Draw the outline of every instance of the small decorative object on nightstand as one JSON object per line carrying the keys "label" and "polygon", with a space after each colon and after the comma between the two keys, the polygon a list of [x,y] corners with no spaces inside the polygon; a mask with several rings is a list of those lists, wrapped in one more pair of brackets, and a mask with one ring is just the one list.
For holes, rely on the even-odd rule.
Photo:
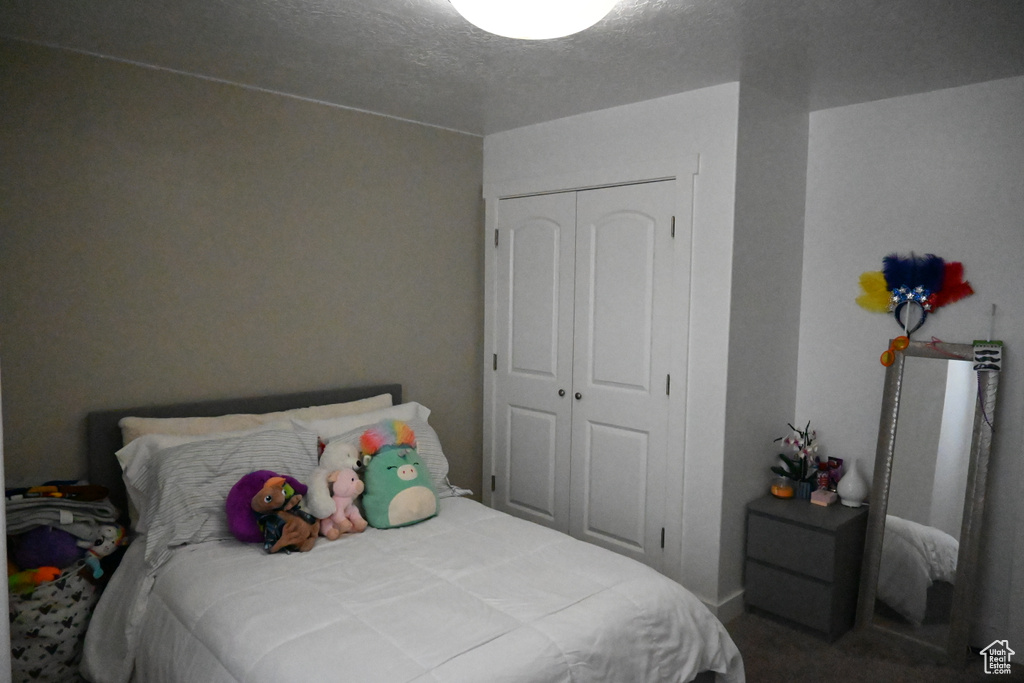
{"label": "small decorative object on nightstand", "polygon": [[802,501],[782,500],[767,496],[748,504],[745,576],[745,601],[749,607],[779,616],[819,632],[832,641],[853,626],[855,614],[867,518],[867,507],[853,508],[834,505],[825,507]]}
{"label": "small decorative object on nightstand", "polygon": [[847,472],[840,480],[837,486],[837,492],[840,498],[840,501],[844,506],[856,508],[861,506],[866,498],[868,491],[866,482],[860,474],[858,470],[858,461],[852,461]]}

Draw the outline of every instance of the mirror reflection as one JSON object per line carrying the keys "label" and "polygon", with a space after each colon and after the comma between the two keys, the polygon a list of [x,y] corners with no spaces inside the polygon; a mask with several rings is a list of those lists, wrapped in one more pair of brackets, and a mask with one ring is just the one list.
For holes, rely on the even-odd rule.
{"label": "mirror reflection", "polygon": [[900,631],[943,648],[948,638],[971,447],[977,380],[970,361],[907,357],[904,365],[902,390],[876,595],[875,622],[887,628]]}

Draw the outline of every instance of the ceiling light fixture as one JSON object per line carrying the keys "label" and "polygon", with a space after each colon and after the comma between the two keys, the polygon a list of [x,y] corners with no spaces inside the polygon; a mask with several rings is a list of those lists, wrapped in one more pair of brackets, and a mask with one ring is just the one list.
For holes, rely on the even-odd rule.
{"label": "ceiling light fixture", "polygon": [[592,26],[608,14],[618,0],[448,0],[467,21],[488,32],[511,38],[532,40],[558,38],[576,33]]}

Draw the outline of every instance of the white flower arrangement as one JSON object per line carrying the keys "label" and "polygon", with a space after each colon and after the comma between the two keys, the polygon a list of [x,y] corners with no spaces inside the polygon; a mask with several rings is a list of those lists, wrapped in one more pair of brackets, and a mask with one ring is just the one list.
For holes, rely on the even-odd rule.
{"label": "white flower arrangement", "polygon": [[810,421],[803,430],[799,430],[791,424],[788,425],[793,432],[790,436],[776,438],[775,442],[781,441],[783,445],[791,449],[795,456],[791,458],[781,452],[778,457],[785,463],[786,467],[776,466],[771,467],[772,472],[795,481],[812,481],[816,476],[819,446],[816,431],[810,429]]}

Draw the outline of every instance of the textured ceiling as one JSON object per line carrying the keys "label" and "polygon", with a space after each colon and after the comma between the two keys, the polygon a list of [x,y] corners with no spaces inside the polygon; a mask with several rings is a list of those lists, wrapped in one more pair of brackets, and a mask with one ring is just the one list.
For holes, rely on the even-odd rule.
{"label": "textured ceiling", "polygon": [[445,0],[0,0],[0,36],[34,42],[207,77],[476,134],[485,134],[560,117],[737,80],[758,84],[815,110],[1024,74],[1024,0],[622,0],[601,23],[573,37],[530,43],[493,36],[467,24]]}

